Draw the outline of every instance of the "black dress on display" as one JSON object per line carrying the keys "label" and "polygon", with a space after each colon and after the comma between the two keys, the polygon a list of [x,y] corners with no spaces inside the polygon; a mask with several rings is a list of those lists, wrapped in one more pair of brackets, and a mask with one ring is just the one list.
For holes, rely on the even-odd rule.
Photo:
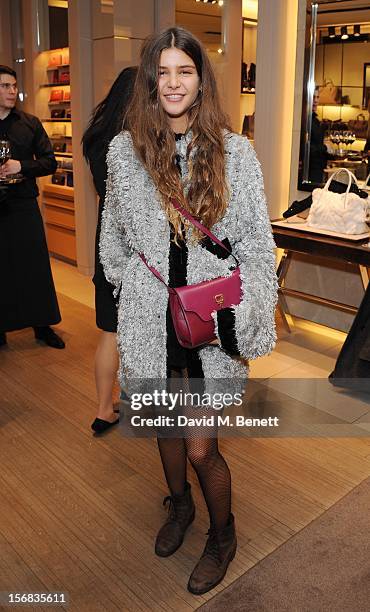
{"label": "black dress on display", "polygon": [[336,363],[334,371],[330,374],[329,379],[332,384],[336,386],[350,388],[356,390],[370,392],[370,284],[369,284],[345,342],[341,350]]}

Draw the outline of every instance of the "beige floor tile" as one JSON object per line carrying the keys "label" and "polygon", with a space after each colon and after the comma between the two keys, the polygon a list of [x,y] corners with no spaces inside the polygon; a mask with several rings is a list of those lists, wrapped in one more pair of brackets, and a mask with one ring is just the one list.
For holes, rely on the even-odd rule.
{"label": "beige floor tile", "polygon": [[336,360],[343,345],[343,343],[331,347],[327,352],[326,350],[325,354],[329,357],[331,357],[335,359]]}
{"label": "beige floor tile", "polygon": [[55,285],[57,292],[67,296],[91,308],[95,308],[94,287],[91,278],[80,273],[75,266],[51,257],[51,264]]}
{"label": "beige floor tile", "polygon": [[263,379],[268,378],[296,365],[300,363],[297,359],[287,356],[281,352],[274,351],[273,353],[267,356],[259,358],[250,362],[250,378]]}
{"label": "beige floor tile", "polygon": [[303,364],[299,364],[280,373],[262,382],[262,384],[274,389],[310,406],[351,423],[358,419],[369,412],[370,404],[362,398],[355,397],[346,391],[332,386],[327,379],[327,373],[325,370],[311,366],[307,366]]}
{"label": "beige floor tile", "polygon": [[[311,375],[310,371],[307,376],[311,376],[319,378],[326,377],[334,369],[336,358],[336,356],[331,356],[326,353],[324,353],[323,344],[318,342],[316,348],[312,340],[311,347],[313,348],[308,348],[300,343],[301,338],[298,338],[298,342],[294,344],[293,339],[289,341],[283,340],[277,343],[275,354],[281,354],[285,357],[290,357],[301,363],[307,369],[314,368]],[[317,369],[321,370],[325,373],[316,372]]]}
{"label": "beige floor tile", "polygon": [[297,363],[293,366],[282,371],[270,377],[272,378],[295,379],[326,379],[330,373],[330,369],[324,369],[302,361]]}

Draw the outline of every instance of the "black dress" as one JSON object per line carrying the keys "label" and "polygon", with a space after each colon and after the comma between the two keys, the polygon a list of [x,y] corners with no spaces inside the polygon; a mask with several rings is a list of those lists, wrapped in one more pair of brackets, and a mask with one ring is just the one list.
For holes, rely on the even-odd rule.
{"label": "black dress", "polygon": [[33,116],[14,109],[5,119],[0,121],[0,136],[5,137],[10,141],[12,158],[21,161],[21,173],[26,177],[23,182],[9,186],[4,190],[0,204],[0,259],[1,263],[0,288],[0,331],[5,332],[31,327],[52,325],[60,322],[61,318],[50,266],[49,256],[42,219],[37,201],[38,190],[35,178],[53,173],[57,166],[50,141],[39,120]]}
{"label": "black dress", "polygon": [[106,159],[106,150],[103,151],[92,151],[89,158],[89,163],[93,178],[95,188],[99,197],[98,220],[97,224],[95,242],[95,270],[93,278],[93,282],[95,287],[95,298],[96,324],[98,328],[108,332],[117,332],[117,305],[116,300],[113,295],[113,286],[106,280],[99,255],[99,244],[101,228],[102,215],[106,189],[107,168]]}

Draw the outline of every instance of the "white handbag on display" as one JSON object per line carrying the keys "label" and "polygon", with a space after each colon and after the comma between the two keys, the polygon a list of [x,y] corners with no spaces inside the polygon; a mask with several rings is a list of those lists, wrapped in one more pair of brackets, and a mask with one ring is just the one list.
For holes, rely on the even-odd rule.
{"label": "white handbag on display", "polygon": [[[357,184],[355,176],[347,169],[343,168],[334,173],[329,179],[323,188],[318,188],[313,191],[312,196],[312,203],[307,221],[307,225],[313,228],[332,231],[344,234],[357,235],[369,232],[369,228],[365,222],[368,216],[369,208],[368,199],[361,198],[356,193],[350,192],[351,184],[352,179]],[[330,181],[341,172],[346,172],[349,183],[346,192],[341,194],[329,191]]]}

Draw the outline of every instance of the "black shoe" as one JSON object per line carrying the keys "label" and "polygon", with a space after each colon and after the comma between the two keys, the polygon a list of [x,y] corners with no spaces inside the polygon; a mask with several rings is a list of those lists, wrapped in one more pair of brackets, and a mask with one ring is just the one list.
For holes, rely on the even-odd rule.
{"label": "black shoe", "polygon": [[92,422],[91,428],[95,433],[99,434],[103,433],[113,426],[119,423],[119,418],[112,422],[107,421],[99,418],[96,418],[93,423]]}
{"label": "black shoe", "polygon": [[294,201],[287,210],[283,213],[283,217],[285,218],[289,218],[298,214],[311,207],[312,203],[312,195],[311,195],[306,198],[300,201]]}
{"label": "black shoe", "polygon": [[47,326],[43,327],[34,327],[35,339],[43,341],[47,345],[54,348],[59,349],[64,349],[65,345],[64,341],[57,335],[51,327]]}
{"label": "black shoe", "polygon": [[0,332],[0,347],[3,346],[7,345],[7,341],[6,334],[5,332]]}

